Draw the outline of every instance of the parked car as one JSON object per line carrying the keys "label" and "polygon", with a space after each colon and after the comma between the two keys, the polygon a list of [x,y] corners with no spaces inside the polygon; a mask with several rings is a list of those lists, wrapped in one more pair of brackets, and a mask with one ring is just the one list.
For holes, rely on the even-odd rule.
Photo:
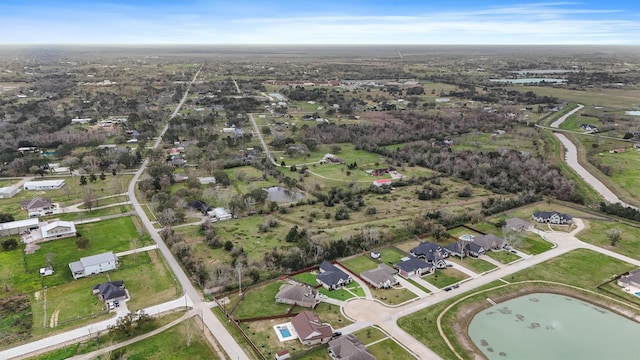
{"label": "parked car", "polygon": [[107,302],[108,308],[108,310],[114,310],[115,308],[115,307],[114,303],[110,302],[108,304]]}
{"label": "parked car", "polygon": [[511,253],[516,254],[517,254],[517,251],[515,250],[510,250]]}
{"label": "parked car", "polygon": [[114,300],[114,302],[113,302],[115,306],[115,307],[119,307],[120,306],[119,301],[120,300]]}

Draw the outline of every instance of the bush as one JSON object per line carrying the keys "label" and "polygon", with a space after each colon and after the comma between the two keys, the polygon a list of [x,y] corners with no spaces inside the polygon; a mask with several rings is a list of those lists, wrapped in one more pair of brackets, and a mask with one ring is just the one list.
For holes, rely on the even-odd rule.
{"label": "bush", "polygon": [[345,220],[349,219],[350,215],[347,207],[346,206],[342,206],[336,211],[335,218],[337,220]]}
{"label": "bush", "polygon": [[14,238],[10,238],[2,242],[2,248],[7,251],[10,250],[16,249],[18,245],[18,241]]}
{"label": "bush", "polygon": [[76,244],[79,249],[85,249],[88,247],[89,241],[87,238],[79,237],[76,240]]}

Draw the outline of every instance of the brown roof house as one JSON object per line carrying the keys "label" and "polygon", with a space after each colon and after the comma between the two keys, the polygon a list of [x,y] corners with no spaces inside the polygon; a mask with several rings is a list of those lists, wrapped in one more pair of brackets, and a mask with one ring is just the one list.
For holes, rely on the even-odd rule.
{"label": "brown roof house", "polygon": [[303,285],[293,284],[283,284],[274,298],[276,302],[311,308],[314,308],[320,301],[317,297],[318,291],[311,287]]}
{"label": "brown roof house", "polygon": [[305,310],[291,319],[291,323],[298,335],[299,339],[303,345],[311,345],[328,342],[332,338],[333,332],[330,325],[322,323],[317,315],[309,311]]}
{"label": "brown roof house", "polygon": [[339,360],[374,360],[376,359],[354,335],[349,334],[342,337],[340,337],[329,342],[329,354],[332,359]]}

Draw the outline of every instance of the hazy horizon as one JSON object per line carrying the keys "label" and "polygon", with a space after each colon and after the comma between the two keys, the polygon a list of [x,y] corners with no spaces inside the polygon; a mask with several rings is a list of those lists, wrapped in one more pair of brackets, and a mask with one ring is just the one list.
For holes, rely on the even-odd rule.
{"label": "hazy horizon", "polygon": [[436,3],[412,0],[399,3],[380,0],[326,1],[319,4],[288,0],[265,2],[254,0],[239,0],[232,2],[195,0],[175,1],[140,0],[133,3],[123,0],[100,0],[94,1],[62,0],[54,2],[39,0],[28,1],[4,0],[0,5],[0,44],[49,44],[162,45],[166,44],[267,45],[329,45],[372,44],[407,45],[418,44],[433,45],[640,45],[640,5],[634,0],[607,2],[588,0],[578,2],[512,2],[507,0],[442,2]]}

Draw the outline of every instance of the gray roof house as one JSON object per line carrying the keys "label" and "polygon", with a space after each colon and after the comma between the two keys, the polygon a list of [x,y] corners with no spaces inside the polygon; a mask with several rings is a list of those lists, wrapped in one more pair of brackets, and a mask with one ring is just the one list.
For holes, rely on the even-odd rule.
{"label": "gray roof house", "polygon": [[533,219],[538,222],[542,223],[559,224],[568,224],[572,222],[572,216],[554,211],[550,212],[543,211],[541,212],[537,212],[533,213]]}
{"label": "gray roof house", "polygon": [[52,202],[51,198],[34,197],[30,199],[19,202],[22,209],[27,210],[27,212],[38,212],[52,209]]}
{"label": "gray roof house", "polygon": [[337,360],[374,360],[376,359],[358,339],[352,334],[348,334],[346,335],[332,340],[327,344],[329,345],[328,350],[331,358]]}
{"label": "gray roof house", "polygon": [[341,270],[334,265],[327,261],[323,261],[319,268],[321,273],[317,275],[316,279],[318,283],[322,285],[326,288],[330,290],[336,289],[351,282],[352,277]]}
{"label": "gray roof house", "polygon": [[517,218],[512,218],[505,221],[507,229],[520,232],[531,230],[534,226],[532,224],[524,220]]}
{"label": "gray roof house", "polygon": [[68,264],[74,278],[75,279],[109,271],[115,269],[118,263],[117,256],[112,252],[108,252],[104,253],[81,258],[79,261]]}
{"label": "gray roof house", "polygon": [[294,284],[283,284],[274,298],[276,302],[300,306],[304,307],[313,308],[320,302],[317,296],[319,291],[309,286]]}
{"label": "gray roof house", "polygon": [[360,275],[361,278],[375,288],[379,289],[382,288],[388,288],[397,284],[399,281],[396,277],[397,270],[390,267],[384,264],[379,264],[378,268],[371,270],[363,272]]}
{"label": "gray roof house", "polygon": [[627,274],[622,276],[617,280],[617,284],[622,287],[635,286],[633,287],[640,288],[640,269],[637,269],[632,271]]}
{"label": "gray roof house", "polygon": [[409,277],[415,275],[421,276],[422,274],[433,271],[434,266],[418,258],[414,257],[410,257],[409,259],[400,262],[394,265],[399,270],[399,274],[405,277]]}
{"label": "gray roof house", "polygon": [[434,243],[426,242],[420,242],[420,244],[416,247],[410,250],[410,254],[417,257],[424,256],[428,254],[432,254],[434,253],[441,248],[440,246]]}
{"label": "gray roof house", "polygon": [[117,281],[110,281],[99,284],[94,286],[92,290],[93,294],[97,294],[100,300],[107,301],[126,298],[127,294],[125,288],[124,283],[121,279]]}
{"label": "gray roof house", "polygon": [[506,244],[505,240],[495,235],[491,234],[485,234],[487,235],[478,236],[473,238],[472,242],[482,247],[486,250],[498,250],[503,248]]}

